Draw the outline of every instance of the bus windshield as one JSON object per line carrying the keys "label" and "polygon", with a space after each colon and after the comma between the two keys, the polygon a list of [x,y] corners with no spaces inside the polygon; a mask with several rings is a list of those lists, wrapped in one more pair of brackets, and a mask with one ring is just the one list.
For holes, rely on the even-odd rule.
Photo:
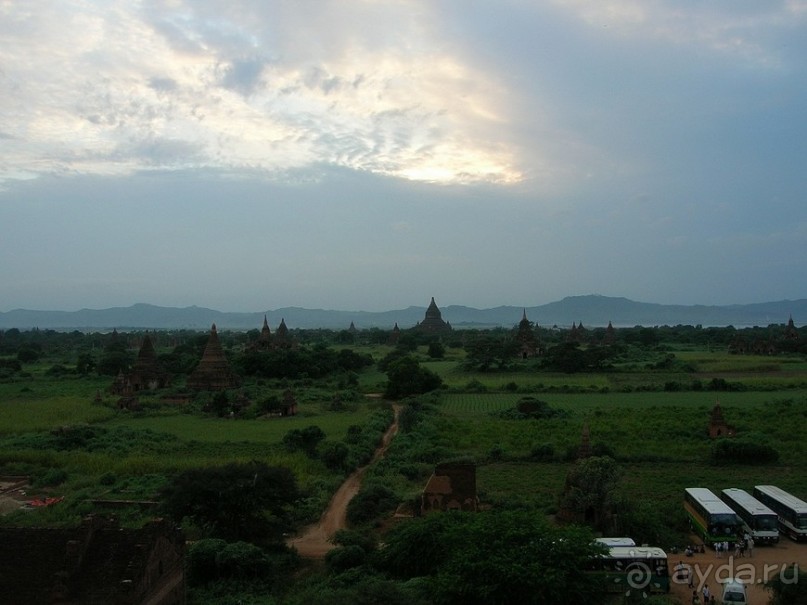
{"label": "bus windshield", "polygon": [[733,514],[712,514],[710,520],[710,525],[709,529],[710,533],[732,533],[738,524],[737,516]]}
{"label": "bus windshield", "polygon": [[807,514],[799,514],[797,520],[797,527],[800,529],[807,529]]}
{"label": "bus windshield", "polygon": [[778,520],[776,516],[771,515],[769,516],[756,516],[755,521],[756,529],[762,531],[773,531],[777,529],[778,525]]}

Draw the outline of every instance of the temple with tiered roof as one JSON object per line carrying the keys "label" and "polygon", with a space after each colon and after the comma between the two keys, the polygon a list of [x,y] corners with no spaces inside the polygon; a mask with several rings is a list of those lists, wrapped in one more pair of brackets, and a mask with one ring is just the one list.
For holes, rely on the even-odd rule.
{"label": "temple with tiered roof", "polygon": [[450,332],[452,328],[448,322],[443,320],[440,309],[437,306],[433,296],[429,305],[425,313],[424,321],[420,322],[412,329],[416,331],[432,334],[437,334]]}

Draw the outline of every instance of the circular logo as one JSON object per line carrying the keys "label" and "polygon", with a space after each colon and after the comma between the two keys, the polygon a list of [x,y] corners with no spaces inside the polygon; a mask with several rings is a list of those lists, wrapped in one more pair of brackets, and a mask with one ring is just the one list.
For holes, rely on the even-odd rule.
{"label": "circular logo", "polygon": [[651,582],[651,569],[646,563],[640,562],[634,562],[629,565],[626,570],[627,584],[633,589],[641,590],[647,587]]}

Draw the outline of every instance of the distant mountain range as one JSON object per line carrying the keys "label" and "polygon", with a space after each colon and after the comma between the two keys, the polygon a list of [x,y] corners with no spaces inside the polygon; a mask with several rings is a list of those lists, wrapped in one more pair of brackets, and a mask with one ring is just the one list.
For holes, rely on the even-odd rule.
{"label": "distant mountain range", "polygon": [[[0,313],[0,328],[72,330],[180,329],[207,330],[214,323],[221,329],[241,330],[260,329],[265,315],[273,332],[283,318],[289,328],[306,328],[347,329],[352,322],[358,329],[378,328],[390,329],[397,323],[401,329],[411,327],[424,318],[426,308],[413,306],[404,309],[378,312],[325,310],[294,307],[248,313],[225,312],[194,306],[183,308],[163,307],[140,303],[131,306],[96,310],[60,311],[15,310]],[[624,298],[593,295],[567,297],[557,302],[526,308],[527,318],[538,325],[566,327],[575,322],[589,328],[606,326],[610,322],[616,327],[634,326],[689,325],[750,327],[786,323],[791,316],[798,327],[807,319],[807,299],[727,306],[669,305],[637,302]],[[443,318],[456,328],[512,327],[520,321],[524,308],[509,306],[482,309],[454,305],[441,308]]]}

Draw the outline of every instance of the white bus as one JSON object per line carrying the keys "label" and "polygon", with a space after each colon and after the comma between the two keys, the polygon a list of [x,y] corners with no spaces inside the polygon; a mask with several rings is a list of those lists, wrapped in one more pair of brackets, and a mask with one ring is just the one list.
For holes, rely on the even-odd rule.
{"label": "white bus", "polygon": [[721,496],[722,500],[734,510],[742,521],[746,531],[753,539],[755,543],[774,543],[779,541],[778,519],[777,514],[767,506],[744,490],[735,488],[722,489]]}
{"label": "white bus", "polygon": [[759,485],[754,488],[754,496],[764,504],[768,506],[777,514],[781,531],[788,534],[794,540],[807,539],[807,503],[791,494],[775,486],[769,485]]}
{"label": "white bus", "polygon": [[632,538],[626,537],[602,537],[600,538],[596,538],[596,541],[608,547],[629,546],[636,546],[635,542]]}
{"label": "white bus", "polygon": [[670,578],[667,554],[663,549],[657,547],[635,546],[610,546],[607,554],[601,555],[591,561],[590,572],[602,576],[604,589],[608,592],[623,594],[628,590],[639,589],[647,593],[667,593],[670,589]]}

